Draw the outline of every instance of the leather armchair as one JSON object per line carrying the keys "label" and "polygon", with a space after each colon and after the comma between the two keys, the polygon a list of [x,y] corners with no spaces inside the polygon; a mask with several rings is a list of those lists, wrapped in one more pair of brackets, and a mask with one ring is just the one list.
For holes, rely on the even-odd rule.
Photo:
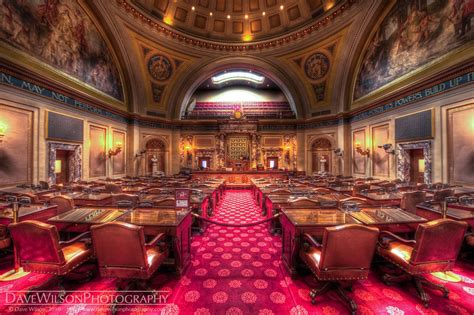
{"label": "leather armchair", "polygon": [[10,236],[8,232],[7,226],[0,224],[0,250],[3,250],[9,248],[11,244],[11,240]]}
{"label": "leather armchair", "polygon": [[428,223],[420,224],[417,229],[414,240],[408,240],[386,231],[383,231],[380,236],[380,240],[377,250],[378,254],[393,264],[405,273],[400,276],[394,276],[389,274],[385,274],[382,279],[387,285],[396,282],[413,281],[425,307],[428,307],[429,301],[429,295],[424,291],[423,286],[442,291],[447,299],[449,293],[448,289],[441,285],[430,282],[421,275],[436,272],[444,272],[452,269],[459,253],[468,224],[466,222],[456,221],[449,219],[439,219]]}
{"label": "leather armchair", "polygon": [[[10,224],[9,228],[19,259],[20,264],[26,272],[31,272],[43,274],[51,274],[55,276],[45,283],[30,289],[32,291],[47,287],[54,282],[58,282],[59,286],[64,295],[64,288],[62,284],[65,276],[71,273],[75,269],[87,261],[92,257],[92,251],[89,247],[90,241],[87,241],[90,232],[83,233],[68,241],[60,241],[58,232],[56,226],[32,220],[28,220],[18,223]],[[89,279],[92,277],[92,273],[87,273],[85,278]]]}
{"label": "leather armchair", "polygon": [[302,197],[289,201],[288,203],[289,207],[297,208],[298,207],[308,207],[313,208],[318,207],[320,206],[320,202],[319,200],[311,199],[306,197]]}
{"label": "leather armchair", "polygon": [[47,202],[54,205],[57,205],[57,213],[58,215],[68,211],[73,210],[75,206],[74,201],[73,199],[67,196],[57,196],[50,198]]}
{"label": "leather armchair", "polygon": [[412,192],[407,192],[402,195],[401,202],[401,208],[411,213],[416,213],[416,208],[417,204],[421,203],[426,201],[426,193],[423,191],[414,191]]}
{"label": "leather armchair", "polygon": [[18,196],[18,199],[23,198],[29,198],[31,201],[31,203],[35,203],[37,204],[41,203],[41,202],[38,196],[32,193],[23,193]]}
{"label": "leather armchair", "polygon": [[353,193],[354,195],[359,194],[364,190],[368,190],[370,189],[370,185],[368,184],[357,184],[355,185],[354,185],[353,189]]}
{"label": "leather armchair", "polygon": [[117,193],[122,193],[122,189],[121,186],[118,185],[113,183],[107,183],[105,186],[105,191],[110,193],[114,193],[119,194]]}
{"label": "leather armchair", "polygon": [[100,273],[102,277],[109,277],[122,279],[135,280],[129,283],[125,290],[143,284],[136,280],[148,280],[168,256],[168,250],[164,242],[166,235],[162,233],[158,235],[150,242],[146,244],[143,227],[123,222],[109,222],[104,224],[92,226],[91,230],[94,249],[98,261]]}
{"label": "leather armchair", "polygon": [[[310,292],[311,301],[314,305],[316,297],[324,293],[330,289],[335,289],[338,294],[345,302],[349,304],[353,315],[357,309],[357,304],[347,295],[342,286],[343,283],[350,283],[357,280],[367,279],[372,259],[374,254],[379,233],[379,229],[356,224],[349,224],[335,227],[326,228],[324,232],[322,244],[319,243],[308,234],[304,234],[304,243],[300,253],[300,257],[314,274],[319,282],[323,283],[320,288],[314,289]],[[357,253],[357,255],[349,254],[351,253]]]}
{"label": "leather armchair", "polygon": [[437,202],[441,202],[445,200],[446,197],[449,197],[454,196],[454,190],[452,189],[442,189],[434,192],[433,199],[433,201]]}

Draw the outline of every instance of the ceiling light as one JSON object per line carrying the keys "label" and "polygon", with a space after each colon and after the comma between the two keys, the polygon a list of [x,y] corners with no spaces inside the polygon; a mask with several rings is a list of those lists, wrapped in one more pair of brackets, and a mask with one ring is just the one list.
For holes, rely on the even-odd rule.
{"label": "ceiling light", "polygon": [[172,18],[168,16],[165,16],[163,19],[163,21],[165,24],[172,25],[173,23]]}
{"label": "ceiling light", "polygon": [[252,36],[253,35],[247,34],[243,36],[242,40],[247,42],[252,40],[253,39]]}
{"label": "ceiling light", "polygon": [[256,74],[242,71],[233,71],[231,72],[223,73],[215,76],[211,78],[213,83],[215,84],[219,84],[230,81],[243,81],[243,80],[252,82],[257,84],[261,84],[265,81],[265,77],[257,75]]}

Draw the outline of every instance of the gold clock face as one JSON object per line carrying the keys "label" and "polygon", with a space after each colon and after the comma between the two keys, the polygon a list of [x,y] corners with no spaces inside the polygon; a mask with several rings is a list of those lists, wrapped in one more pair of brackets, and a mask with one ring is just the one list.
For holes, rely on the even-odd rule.
{"label": "gold clock face", "polygon": [[234,111],[234,117],[235,119],[239,119],[242,118],[242,112],[238,110]]}

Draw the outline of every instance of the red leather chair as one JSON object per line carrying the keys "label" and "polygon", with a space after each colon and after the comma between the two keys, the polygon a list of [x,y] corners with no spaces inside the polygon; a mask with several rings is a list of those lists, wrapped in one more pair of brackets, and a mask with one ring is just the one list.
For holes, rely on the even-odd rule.
{"label": "red leather chair", "polygon": [[451,197],[454,196],[455,193],[453,189],[442,189],[434,192],[433,199],[433,201],[437,202],[441,202],[445,200],[447,197]]}
{"label": "red leather chair", "polygon": [[300,257],[311,270],[319,281],[324,282],[320,288],[314,289],[310,292],[311,301],[314,305],[316,297],[333,288],[344,301],[349,304],[353,315],[357,309],[357,305],[351,298],[347,296],[342,285],[343,282],[348,283],[358,280],[367,279],[372,259],[374,254],[379,233],[379,229],[356,224],[349,224],[335,227],[326,228],[324,232],[322,244],[319,243],[308,234],[304,234],[304,245],[300,252]]}
{"label": "red leather chair", "polygon": [[0,249],[2,252],[3,253],[5,249],[7,249],[9,248],[11,244],[11,240],[10,236],[8,232],[7,226],[0,224]]}
{"label": "red leather chair", "polygon": [[381,232],[379,245],[377,249],[378,254],[393,264],[405,273],[401,276],[393,276],[386,273],[382,279],[387,284],[404,281],[413,280],[417,290],[424,305],[428,307],[430,296],[423,290],[423,285],[443,292],[446,299],[449,293],[448,289],[441,285],[430,282],[421,275],[436,272],[444,272],[452,269],[459,253],[468,224],[466,222],[456,221],[449,219],[439,219],[418,226],[415,236],[415,240],[407,240],[386,231]]}
{"label": "red leather chair", "polygon": [[[86,237],[90,234],[89,232],[83,233],[68,241],[60,241],[58,232],[56,226],[32,220],[27,220],[22,222],[10,224],[9,228],[15,248],[19,257],[20,264],[26,272],[30,272],[55,275],[52,278],[42,285],[31,288],[30,291],[45,287],[47,287],[54,282],[58,282],[59,287],[64,291],[62,284],[65,276],[92,257],[92,251],[89,247]],[[85,278],[90,278],[93,274],[87,273]]]}
{"label": "red leather chair", "polygon": [[416,213],[416,208],[417,204],[421,203],[425,201],[426,201],[426,193],[423,191],[415,191],[411,192],[407,192],[402,195],[401,201],[401,205],[400,207],[405,210],[412,213]]}
{"label": "red leather chair", "polygon": [[140,280],[148,280],[168,256],[168,249],[163,243],[166,237],[164,233],[158,234],[150,243],[145,243],[144,227],[122,222],[111,222],[103,224],[92,226],[91,230],[94,249],[98,261],[100,273],[102,277],[109,277],[130,280],[125,290],[135,287],[142,289],[146,288]]}
{"label": "red leather chair", "polygon": [[54,205],[57,205],[57,213],[58,215],[68,211],[73,210],[75,206],[74,201],[73,199],[67,196],[57,196],[50,198],[47,202]]}
{"label": "red leather chair", "polygon": [[105,191],[111,193],[122,193],[122,190],[121,186],[118,185],[113,183],[107,183],[105,186]]}

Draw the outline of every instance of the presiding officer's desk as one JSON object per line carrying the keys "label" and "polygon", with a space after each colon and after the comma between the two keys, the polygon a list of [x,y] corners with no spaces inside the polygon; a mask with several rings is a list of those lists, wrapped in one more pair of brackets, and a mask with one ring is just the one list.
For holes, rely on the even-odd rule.
{"label": "presiding officer's desk", "polygon": [[297,275],[298,255],[300,249],[302,237],[306,233],[321,238],[326,227],[348,224],[362,224],[397,233],[404,233],[414,231],[420,223],[428,222],[426,219],[398,208],[374,207],[363,207],[359,211],[346,213],[336,209],[330,209],[326,210],[310,208],[292,209],[282,209],[282,214],[279,219],[282,225],[282,259],[285,266],[292,275]]}

